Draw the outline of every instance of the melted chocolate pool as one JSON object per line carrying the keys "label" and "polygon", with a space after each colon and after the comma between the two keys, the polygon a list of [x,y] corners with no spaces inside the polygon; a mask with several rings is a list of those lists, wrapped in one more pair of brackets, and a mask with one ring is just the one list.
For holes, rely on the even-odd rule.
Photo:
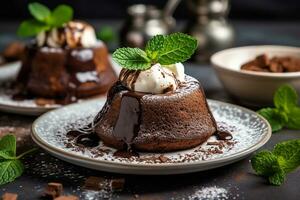
{"label": "melted chocolate pool", "polygon": [[82,147],[94,147],[98,146],[100,141],[98,136],[94,133],[93,132],[89,133],[82,133],[82,131],[78,130],[72,130],[66,133],[67,137],[71,140],[74,145]]}

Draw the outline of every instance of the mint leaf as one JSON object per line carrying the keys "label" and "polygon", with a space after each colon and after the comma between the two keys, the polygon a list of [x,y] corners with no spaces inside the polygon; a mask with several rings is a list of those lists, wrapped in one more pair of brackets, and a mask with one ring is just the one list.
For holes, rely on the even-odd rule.
{"label": "mint leaf", "polygon": [[286,124],[286,127],[290,129],[300,129],[300,107],[293,107],[289,109],[288,120]]}
{"label": "mint leaf", "polygon": [[181,33],[175,33],[164,37],[164,40],[163,45],[159,50],[159,52],[157,58],[157,62],[163,65],[168,65],[180,62],[183,62],[190,58],[193,54],[197,47],[197,40],[194,38],[188,35]]}
{"label": "mint leaf", "polygon": [[151,62],[144,51],[138,48],[119,48],[114,52],[112,56],[115,61],[120,65],[125,68],[131,70],[145,70],[151,67]]}
{"label": "mint leaf", "polygon": [[[148,57],[153,61],[157,61],[157,60],[159,53],[159,52],[163,47],[165,40],[165,36],[161,35],[157,35],[155,36],[147,42],[145,50]],[[173,62],[172,64],[174,64]]]}
{"label": "mint leaf", "polygon": [[278,88],[274,96],[274,103],[275,107],[285,112],[289,113],[291,108],[297,106],[298,96],[296,91],[295,90],[295,89],[288,85],[282,85],[282,86]]}
{"label": "mint leaf", "polygon": [[68,22],[73,18],[73,11],[72,7],[71,7],[67,5],[60,5],[54,9],[51,15],[49,22],[50,25],[57,27],[59,27]]}
{"label": "mint leaf", "polygon": [[30,153],[36,150],[37,149],[32,149],[25,152],[17,156],[16,155],[16,137],[13,135],[4,135],[0,140],[0,185],[8,183],[12,181],[23,173],[24,169],[24,167],[22,163],[19,159],[25,155]]}
{"label": "mint leaf", "polygon": [[43,31],[46,31],[50,29],[50,26],[47,25],[40,22],[36,20],[25,20],[27,21],[23,21],[19,27],[17,33],[18,35],[23,37],[34,36]]}
{"label": "mint leaf", "polygon": [[277,156],[279,161],[280,165],[286,173],[290,172],[297,168],[299,165],[300,167],[300,140],[289,140],[291,141],[282,142],[278,144],[274,147],[273,154]]}
{"label": "mint leaf", "polygon": [[6,151],[9,155],[10,156],[15,156],[16,154],[16,139],[14,135],[7,135],[3,136],[0,140],[0,151]]}
{"label": "mint leaf", "polygon": [[32,16],[36,19],[41,22],[46,22],[50,15],[51,15],[51,11],[45,6],[37,2],[33,2],[35,3],[30,3],[28,6],[28,8]]}
{"label": "mint leaf", "polygon": [[272,152],[268,151],[262,151],[258,153],[252,157],[251,162],[253,168],[257,174],[263,176],[268,177],[268,179],[271,184],[278,185],[282,184],[284,182],[285,176],[287,173],[291,172],[300,166],[300,139],[295,140],[291,140],[279,143],[275,146]]}
{"label": "mint leaf", "polygon": [[256,172],[259,175],[268,176],[272,175],[278,171],[279,165],[277,158],[272,152],[268,151],[262,151],[258,153],[251,159],[251,163],[253,168]]}
{"label": "mint leaf", "polygon": [[268,177],[268,179],[271,184],[279,186],[279,185],[283,184],[283,183],[285,179],[285,173],[281,170],[272,175]]}
{"label": "mint leaf", "polygon": [[285,116],[280,114],[280,112],[276,109],[268,108],[264,108],[260,110],[259,109],[258,114],[259,114],[263,116],[270,124],[272,129],[272,132],[274,132],[278,131],[282,129],[287,120],[287,117]]}
{"label": "mint leaf", "polygon": [[0,150],[0,162],[3,160],[7,160],[16,159],[16,157],[10,155],[12,154],[10,152],[6,150],[2,150],[1,152]]}
{"label": "mint leaf", "polygon": [[11,182],[21,175],[23,173],[24,169],[24,167],[20,160],[6,160],[8,161],[1,162],[0,165],[0,185],[5,184]]}

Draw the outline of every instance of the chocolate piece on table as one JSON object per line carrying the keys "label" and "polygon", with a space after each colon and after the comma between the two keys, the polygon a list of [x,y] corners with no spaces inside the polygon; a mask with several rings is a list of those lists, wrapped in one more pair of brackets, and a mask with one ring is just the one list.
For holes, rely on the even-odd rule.
{"label": "chocolate piece on table", "polygon": [[111,182],[111,187],[112,191],[122,191],[124,188],[125,183],[125,179],[123,178],[119,178],[115,179],[112,179]]}
{"label": "chocolate piece on table", "polygon": [[55,200],[78,200],[80,199],[76,196],[70,195],[66,196],[60,196],[54,199]]}
{"label": "chocolate piece on table", "polygon": [[107,186],[107,181],[106,179],[101,177],[97,177],[91,176],[92,177],[88,177],[85,181],[84,187],[87,189],[94,190],[98,190],[105,189]]}
{"label": "chocolate piece on table", "polygon": [[63,185],[61,183],[57,183],[51,182],[53,183],[48,183],[47,187],[46,188],[45,195],[48,196],[52,197],[53,198],[59,197],[63,192]]}
{"label": "chocolate piece on table", "polygon": [[4,200],[17,200],[18,195],[13,193],[4,193],[1,199]]}

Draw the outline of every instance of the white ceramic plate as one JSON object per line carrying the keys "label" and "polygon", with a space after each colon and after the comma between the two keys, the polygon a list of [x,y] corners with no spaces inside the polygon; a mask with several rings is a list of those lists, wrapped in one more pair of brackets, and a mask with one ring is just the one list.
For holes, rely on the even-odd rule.
{"label": "white ceramic plate", "polygon": [[[74,129],[74,123],[77,128],[82,127],[90,123],[93,118],[101,108],[105,102],[104,98],[103,100],[95,100],[71,105],[51,111],[41,116],[33,123],[32,130],[32,138],[39,146],[58,158],[74,164],[97,170],[111,172],[127,174],[179,174],[200,171],[215,168],[235,162],[245,157],[265,144],[269,139],[271,135],[271,128],[266,120],[254,112],[244,108],[230,104],[212,100],[209,100],[209,105],[218,124],[219,128],[228,130],[232,133],[233,137],[229,144],[221,143],[225,145],[222,148],[217,145],[211,145],[215,142],[220,142],[213,136],[204,144],[192,149],[168,153],[139,153],[141,157],[119,158],[112,155],[116,150],[105,146],[101,143],[97,147],[78,150],[78,146],[72,146],[66,145],[68,139],[66,136],[67,131]],[[163,162],[159,157],[166,158]],[[216,153],[208,153],[212,151]]]}
{"label": "white ceramic plate", "polygon": [[[0,111],[2,111],[19,114],[30,115],[35,115],[33,116],[39,115],[48,111],[62,106],[57,104],[52,105],[48,105],[42,106],[37,105],[34,100],[25,100],[17,101],[12,99],[10,95],[7,94],[7,88],[1,87],[1,83],[9,81],[9,82],[13,81],[16,77],[19,71],[21,66],[21,62],[19,61],[0,66]],[[120,71],[120,67],[114,62],[111,60],[112,66],[118,75]],[[99,97],[95,96],[94,98],[99,98]],[[83,100],[78,100],[81,101],[85,101]],[[102,97],[100,96],[101,99]]]}

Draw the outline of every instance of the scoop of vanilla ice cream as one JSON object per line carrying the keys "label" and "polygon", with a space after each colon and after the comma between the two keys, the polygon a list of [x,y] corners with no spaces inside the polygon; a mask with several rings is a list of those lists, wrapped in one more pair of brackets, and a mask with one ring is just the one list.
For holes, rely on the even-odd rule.
{"label": "scoop of vanilla ice cream", "polygon": [[184,81],[184,68],[182,64],[177,66],[177,65],[172,66],[164,67],[159,64],[156,64],[147,70],[143,71],[138,71],[140,72],[127,70],[121,72],[120,77],[121,82],[130,89],[134,91],[148,93],[156,94],[160,94],[164,93],[168,91],[174,91],[178,87],[178,83]]}
{"label": "scoop of vanilla ice cream", "polygon": [[184,82],[185,78],[185,76],[184,65],[181,63],[177,63],[175,64],[163,66],[164,67],[171,71],[175,76],[177,80],[181,81],[179,82]]}
{"label": "scoop of vanilla ice cream", "polygon": [[87,48],[95,46],[97,44],[97,40],[94,28],[90,25],[86,23],[77,21],[70,21],[61,28],[54,28],[47,32],[42,32],[38,34],[36,38],[38,46],[43,46],[45,45],[51,47],[59,47],[68,46],[71,48],[82,47]]}

